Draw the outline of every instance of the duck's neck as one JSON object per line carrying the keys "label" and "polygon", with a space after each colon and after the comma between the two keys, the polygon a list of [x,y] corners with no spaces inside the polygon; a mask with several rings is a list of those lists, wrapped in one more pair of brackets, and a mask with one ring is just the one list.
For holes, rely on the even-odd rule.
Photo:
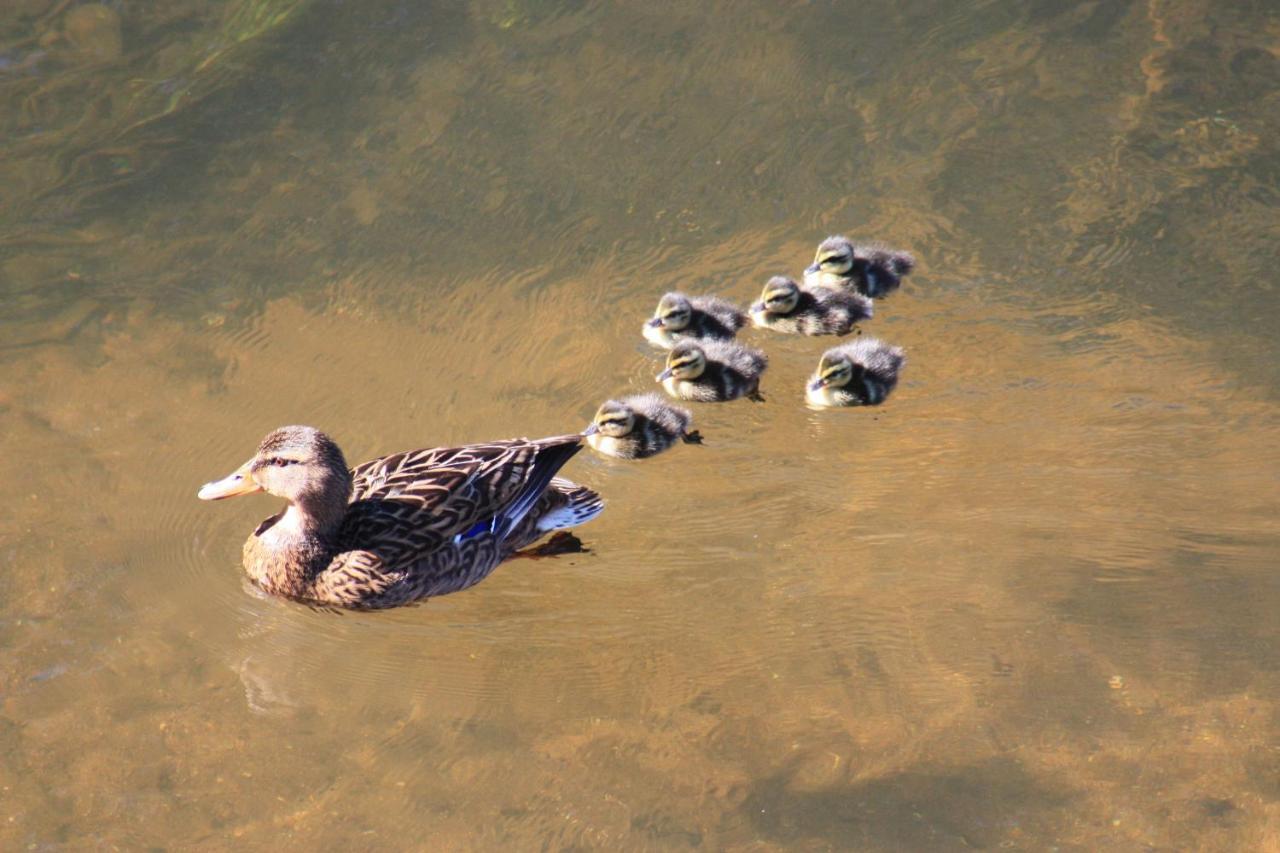
{"label": "duck's neck", "polygon": [[338,504],[332,501],[322,500],[300,500],[288,504],[284,514],[275,526],[281,536],[326,541],[331,540],[341,522],[346,509],[345,502]]}
{"label": "duck's neck", "polygon": [[290,503],[274,523],[267,522],[246,542],[244,560],[246,570],[259,585],[273,593],[303,597],[317,575],[327,567],[334,554],[336,534],[345,513],[346,503],[329,500],[300,500]]}

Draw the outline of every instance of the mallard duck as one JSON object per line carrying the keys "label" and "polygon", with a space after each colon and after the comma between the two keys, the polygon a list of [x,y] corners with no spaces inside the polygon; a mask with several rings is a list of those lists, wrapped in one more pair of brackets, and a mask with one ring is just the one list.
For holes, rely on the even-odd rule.
{"label": "mallard duck", "polygon": [[197,497],[209,501],[262,491],[287,500],[286,508],[262,522],[243,546],[243,564],[250,578],[267,592],[297,599],[348,608],[386,608],[467,588],[485,578],[497,565],[548,532],[581,524],[604,509],[599,494],[554,475],[582,447],[582,434],[534,440],[517,439],[457,447],[413,450],[378,458],[348,470],[342,451],[329,436],[309,426],[286,426],[267,434],[252,458],[226,478],[202,486]]}
{"label": "mallard duck", "polygon": [[763,353],[732,342],[708,341],[684,341],[676,345],[668,354],[666,368],[656,378],[670,394],[678,399],[708,402],[730,401],[744,396],[757,401],[763,400],[758,391],[759,380],[767,365],[767,358]]}
{"label": "mallard duck", "polygon": [[760,300],[749,307],[749,315],[754,326],[780,332],[813,336],[848,334],[859,321],[873,317],[873,301],[858,292],[823,288],[805,289],[788,277],[774,276],[766,283]]}
{"label": "mallard duck", "polygon": [[824,353],[806,389],[806,399],[812,405],[825,407],[865,405],[877,405],[883,402],[897,384],[899,372],[906,362],[903,349],[867,337],[833,348]]}
{"label": "mallard duck", "polygon": [[901,277],[913,271],[915,260],[910,253],[892,249],[880,243],[857,244],[842,236],[832,236],[822,241],[816,252],[814,262],[805,270],[804,281],[807,287],[855,290],[865,296],[876,298],[886,295],[899,287]]}
{"label": "mallard duck", "polygon": [[656,394],[651,393],[631,396],[620,400],[610,400],[601,405],[593,420],[594,433],[588,435],[587,442],[594,449],[603,454],[625,459],[641,459],[653,456],[669,448],[678,440],[688,443],[701,443],[702,439],[698,431],[691,431],[692,417],[688,410],[671,405]]}
{"label": "mallard duck", "polygon": [[644,337],[655,346],[669,349],[682,340],[732,340],[736,334],[747,322],[747,316],[732,303],[718,297],[710,296],[689,297],[681,293],[673,292],[664,295],[660,300],[654,315],[645,325],[642,330]]}

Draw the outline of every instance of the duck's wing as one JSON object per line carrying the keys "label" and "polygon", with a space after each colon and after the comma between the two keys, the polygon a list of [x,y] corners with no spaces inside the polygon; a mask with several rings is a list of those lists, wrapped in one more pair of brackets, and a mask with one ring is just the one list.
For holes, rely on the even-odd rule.
{"label": "duck's wing", "polygon": [[353,497],[340,532],[341,548],[376,551],[388,566],[485,532],[501,539],[524,518],[561,467],[581,448],[582,436],[575,434],[539,440],[517,439],[450,448],[421,449],[394,454],[367,462],[353,469]]}

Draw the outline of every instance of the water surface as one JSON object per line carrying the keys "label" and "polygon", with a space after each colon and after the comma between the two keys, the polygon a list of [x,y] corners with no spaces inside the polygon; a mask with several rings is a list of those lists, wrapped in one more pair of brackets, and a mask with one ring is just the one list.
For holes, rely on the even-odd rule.
{"label": "water surface", "polygon": [[[8,849],[180,847],[526,849],[1263,849],[1280,845],[1279,581],[1280,429],[1276,276],[1280,28],[1260,3],[809,3],[615,4],[492,0],[447,3],[183,2],[152,8],[22,0],[0,17],[0,175],[0,478],[9,504],[0,527],[0,844]],[[909,351],[903,385],[877,410],[815,413],[801,405],[802,383],[828,341],[749,334],[771,356],[764,403],[697,407],[705,442],[638,465],[580,456],[566,472],[607,496],[607,513],[580,531],[590,554],[506,565],[474,589],[393,613],[336,615],[258,596],[241,578],[239,545],[273,501],[196,502],[195,488],[239,464],[271,427],[303,421],[330,431],[353,461],[405,448],[577,429],[605,397],[650,388],[659,363],[638,332],[662,292],[675,287],[751,300],[770,274],[799,271],[823,235],[878,237],[915,251],[921,267],[866,328]]]}

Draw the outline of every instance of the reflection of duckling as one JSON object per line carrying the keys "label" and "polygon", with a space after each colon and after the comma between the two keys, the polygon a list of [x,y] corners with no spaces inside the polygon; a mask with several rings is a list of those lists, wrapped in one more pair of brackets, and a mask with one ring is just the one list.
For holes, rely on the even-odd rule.
{"label": "reflection of duckling", "polygon": [[831,349],[822,355],[818,368],[806,389],[806,399],[811,405],[828,407],[833,406],[875,405],[882,403],[897,384],[899,371],[905,363],[905,355],[900,348],[888,345],[874,338],[863,338]]}
{"label": "reflection of duckling", "polygon": [[764,401],[758,392],[759,379],[767,366],[767,358],[763,353],[732,342],[710,341],[684,341],[677,344],[668,355],[665,369],[656,378],[672,396],[680,399],[707,402],[728,401],[744,396],[757,401]]}
{"label": "reflection of duckling", "polygon": [[747,324],[747,316],[735,306],[727,301],[714,296],[688,297],[682,293],[666,293],[661,299],[653,317],[643,326],[643,334],[648,341],[658,347],[669,349],[682,340],[696,339],[711,340],[732,340],[739,329]]}
{"label": "reflection of duckling", "polygon": [[886,295],[899,287],[901,277],[913,271],[915,260],[910,253],[892,249],[881,243],[856,244],[842,236],[832,236],[823,241],[817,249],[814,262],[805,270],[804,281],[806,286],[853,290],[873,298]]}
{"label": "reflection of duckling", "polygon": [[653,456],[669,448],[678,440],[688,443],[701,443],[701,435],[696,431],[691,431],[692,415],[686,410],[669,404],[656,393],[630,396],[621,400],[610,400],[601,405],[594,418],[595,432],[588,435],[587,442],[592,448],[603,454],[625,459],[641,459]]}
{"label": "reflection of duckling", "polygon": [[803,289],[792,279],[775,275],[765,285],[761,300],[750,307],[750,317],[755,326],[780,332],[813,336],[824,335],[845,335],[861,320],[870,319],[873,314],[873,304],[871,299],[857,292],[816,288],[812,291]]}

